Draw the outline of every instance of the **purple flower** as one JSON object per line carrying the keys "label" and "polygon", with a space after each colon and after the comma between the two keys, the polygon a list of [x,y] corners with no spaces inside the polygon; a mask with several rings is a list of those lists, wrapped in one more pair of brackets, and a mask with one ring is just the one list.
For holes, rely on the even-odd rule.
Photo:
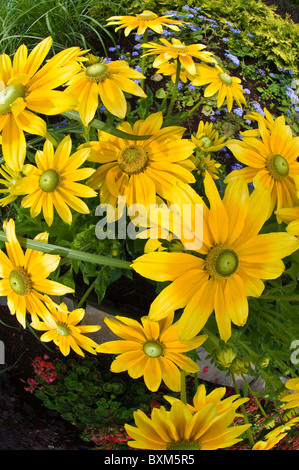
{"label": "purple flower", "polygon": [[225,53],[226,57],[230,59],[235,65],[239,66],[240,64],[240,62],[237,56],[234,55],[229,53]]}
{"label": "purple flower", "polygon": [[235,108],[233,111],[235,114],[241,117],[242,117],[242,116],[244,112],[242,108],[238,107],[239,108]]}

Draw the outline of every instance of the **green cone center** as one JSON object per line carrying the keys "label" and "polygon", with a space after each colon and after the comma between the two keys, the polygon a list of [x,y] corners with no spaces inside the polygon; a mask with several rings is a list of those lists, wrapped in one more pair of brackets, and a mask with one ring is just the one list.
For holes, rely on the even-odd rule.
{"label": "green cone center", "polygon": [[218,75],[220,79],[224,84],[228,85],[232,85],[232,80],[230,76],[228,74],[223,72],[224,73],[219,73],[219,75]]}
{"label": "green cone center", "polygon": [[289,173],[289,166],[287,160],[282,156],[278,154],[274,154],[276,155],[273,155],[268,158],[266,166],[269,172],[273,178],[277,180],[281,180],[287,177]]}
{"label": "green cone center", "polygon": [[118,157],[118,162],[119,166],[123,172],[130,174],[134,174],[142,172],[145,169],[148,159],[147,155],[144,149],[140,146],[133,144],[127,146],[120,151]]}
{"label": "green cone center", "polygon": [[21,295],[22,296],[27,294],[31,291],[32,287],[30,277],[25,269],[19,266],[20,267],[18,267],[11,271],[9,278],[9,282],[12,289],[17,295]]}
{"label": "green cone center", "polygon": [[155,358],[161,356],[163,353],[163,347],[160,343],[153,341],[149,341],[144,344],[143,349],[144,353],[148,356],[152,358]]}
{"label": "green cone center", "polygon": [[0,94],[0,114],[6,114],[10,112],[11,112],[11,106],[16,99],[21,97],[25,97],[26,90],[25,86],[20,84],[19,85],[15,84],[17,85],[10,85],[3,89]]}
{"label": "green cone center", "polygon": [[206,258],[206,268],[210,275],[216,279],[220,279],[229,277],[234,274],[237,270],[239,265],[239,260],[237,255],[235,251],[229,247],[225,245],[215,245],[209,252]]}
{"label": "green cone center", "polygon": [[148,11],[143,11],[141,14],[137,15],[138,18],[144,20],[153,20],[157,18],[158,16],[152,12]]}
{"label": "green cone center", "polygon": [[58,322],[56,330],[58,334],[62,336],[66,336],[70,334],[70,331],[66,325],[59,323]]}
{"label": "green cone center", "polygon": [[177,52],[186,52],[187,50],[186,46],[183,44],[175,44],[171,46],[172,50],[176,51]]}
{"label": "green cone center", "polygon": [[60,180],[58,173],[53,169],[49,169],[44,171],[40,177],[39,181],[39,185],[41,189],[45,192],[51,192],[55,190],[59,184],[59,180]]}
{"label": "green cone center", "polygon": [[168,444],[167,449],[168,450],[201,450],[201,446],[199,442],[184,440],[186,441],[179,441]]}
{"label": "green cone center", "polygon": [[212,140],[210,138],[206,137],[202,137],[201,139],[202,145],[205,148],[207,148],[211,146],[212,144]]}
{"label": "green cone center", "polygon": [[100,82],[107,78],[110,75],[110,71],[108,66],[103,63],[99,62],[89,66],[85,71],[85,75],[87,79],[87,80],[91,81]]}

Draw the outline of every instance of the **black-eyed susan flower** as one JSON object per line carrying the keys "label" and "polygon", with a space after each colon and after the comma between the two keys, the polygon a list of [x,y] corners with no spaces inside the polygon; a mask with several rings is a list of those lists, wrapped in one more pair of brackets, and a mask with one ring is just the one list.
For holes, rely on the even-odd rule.
{"label": "black-eyed susan flower", "polygon": [[81,356],[85,356],[83,350],[95,355],[96,353],[95,348],[99,345],[92,339],[84,334],[92,333],[98,331],[101,327],[98,325],[83,325],[81,323],[85,315],[85,310],[81,308],[70,311],[65,303],[58,305],[51,301],[51,299],[46,297],[47,302],[47,306],[51,315],[46,318],[43,322],[36,318],[31,324],[33,328],[39,331],[47,331],[41,335],[40,340],[44,342],[48,342],[53,341],[56,346],[58,346],[62,354],[66,356],[70,354],[71,349]]}
{"label": "black-eyed susan flower", "polygon": [[145,98],[147,96],[142,89],[134,80],[145,78],[143,74],[136,70],[129,67],[129,65],[126,61],[120,60],[109,62],[104,59],[100,60],[89,65],[85,67],[68,82],[66,92],[78,100],[78,112],[83,123],[86,127],[94,117],[99,106],[99,98],[108,111],[119,118],[124,119],[127,112],[127,103],[124,92],[126,92],[136,96]]}
{"label": "black-eyed susan flower", "polygon": [[0,54],[0,130],[2,134],[2,151],[7,164],[16,171],[21,171],[26,153],[26,144],[24,132],[45,137],[47,132],[46,122],[36,114],[54,115],[76,108],[76,99],[61,91],[54,90],[65,83],[77,72],[79,67],[78,62],[82,61],[81,54],[85,52],[76,47],[64,50],[52,58],[42,67],[41,66],[52,45],[52,38],[48,37],[39,43],[29,54],[25,45],[20,45],[12,61],[7,54]]}
{"label": "black-eyed susan flower", "polygon": [[132,441],[128,440],[128,445],[133,448],[155,450],[168,450],[172,451],[183,450],[191,451],[194,450],[215,450],[229,447],[242,440],[239,436],[250,427],[250,424],[240,425],[232,425],[235,415],[235,409],[229,408],[219,414],[217,404],[213,402],[208,403],[199,410],[193,414],[181,400],[177,400],[172,405],[169,412],[162,406],[159,408],[152,408],[151,417],[147,417],[145,413],[140,410],[134,413],[134,418],[136,426],[125,424],[125,428]]}
{"label": "black-eyed susan flower", "polygon": [[198,128],[195,136],[191,134],[191,139],[195,144],[198,150],[200,150],[205,153],[216,152],[223,148],[227,139],[226,136],[219,137],[219,133],[213,126],[213,122],[209,122],[199,121]]}
{"label": "black-eyed susan flower", "polygon": [[72,213],[70,207],[77,212],[87,214],[89,213],[89,209],[86,203],[79,198],[87,198],[94,197],[98,194],[88,186],[77,182],[87,178],[96,170],[89,168],[79,168],[86,160],[89,153],[89,149],[81,149],[71,154],[72,148],[72,142],[70,136],[66,136],[57,147],[55,151],[52,143],[48,140],[45,141],[42,151],[37,151],[35,158],[36,166],[30,165],[26,165],[26,175],[16,183],[11,191],[15,195],[26,195],[22,200],[21,205],[25,208],[30,208],[30,214],[33,219],[42,211],[47,224],[51,226],[54,216],[54,207],[62,220],[68,224],[72,223]]}
{"label": "black-eyed susan flower", "polygon": [[247,166],[239,170],[234,170],[226,177],[225,182],[228,182],[235,178],[243,177],[248,183],[252,182],[255,188],[264,187],[268,188],[271,194],[271,202],[270,213],[275,209],[294,207],[299,205],[294,177],[299,174],[299,164],[297,160],[299,153],[299,137],[293,137],[290,126],[286,125],[284,116],[279,116],[274,122],[271,129],[267,128],[263,121],[259,119],[259,132],[261,137],[244,137],[241,141],[234,139],[230,140],[226,145],[228,149],[232,152],[236,159]]}
{"label": "black-eyed susan flower", "polygon": [[288,402],[287,403],[283,405],[283,409],[289,409],[294,408],[299,406],[299,378],[293,378],[286,381],[285,386],[291,392],[287,395],[283,396],[282,401]]}
{"label": "black-eyed susan flower", "polygon": [[116,373],[127,371],[130,376],[135,379],[143,376],[146,387],[152,391],[157,391],[162,380],[170,390],[176,391],[180,391],[181,387],[181,377],[179,369],[189,373],[196,373],[199,369],[197,364],[183,353],[199,347],[206,340],[207,336],[203,335],[193,338],[185,342],[179,340],[177,334],[177,325],[173,321],[173,315],[169,315],[168,317],[160,321],[151,321],[146,316],[141,318],[141,323],[136,320],[124,317],[118,316],[114,319],[105,319],[105,322],[108,326],[116,335],[122,339],[101,344],[97,348],[97,353],[106,353],[118,355],[111,365],[111,371]]}
{"label": "black-eyed susan flower", "polygon": [[12,194],[11,195],[11,191],[16,183],[16,182],[22,178],[22,174],[19,172],[12,169],[7,165],[1,165],[0,170],[0,174],[3,178],[0,178],[0,184],[1,186],[5,186],[5,188],[0,189],[0,193],[5,194],[7,194],[2,198],[0,200],[0,206],[5,206],[9,204],[17,198],[17,196]]}
{"label": "black-eyed susan flower", "polygon": [[175,310],[185,307],[178,324],[179,339],[185,340],[197,334],[203,327],[214,309],[221,339],[227,341],[231,335],[231,322],[241,327],[246,323],[248,314],[248,303],[247,296],[259,297],[264,289],[264,280],[278,278],[285,269],[282,259],[298,249],[297,238],[287,233],[277,233],[258,234],[268,218],[271,205],[270,192],[265,188],[255,190],[249,195],[248,184],[241,178],[234,180],[227,186],[222,200],[211,177],[208,173],[204,180],[205,192],[211,207],[203,206],[203,246],[194,253],[190,252],[155,252],[143,255],[133,261],[132,266],[136,272],[147,278],[158,281],[172,281],[156,298],[151,305],[149,316],[151,320],[158,320]]}
{"label": "black-eyed susan flower", "polygon": [[[50,315],[45,303],[45,298],[44,294],[53,295],[62,295],[73,292],[73,289],[46,278],[58,267],[60,260],[60,256],[47,254],[31,249],[27,249],[24,254],[15,233],[15,222],[11,219],[3,224],[6,235],[7,241],[5,245],[7,255],[1,249],[0,256],[0,295],[7,297],[7,304],[11,314],[16,314],[16,318],[25,329],[26,323],[26,316],[27,310],[31,315],[32,319],[37,321],[39,317],[45,319]],[[33,239],[47,243],[48,239],[48,233],[41,233]]]}
{"label": "black-eyed susan flower", "polygon": [[287,434],[288,433],[283,433],[285,434],[281,434],[275,437],[269,438],[263,441],[261,440],[257,441],[253,446],[251,450],[255,451],[260,450],[270,450],[274,448]]}
{"label": "black-eyed susan flower", "polygon": [[83,143],[83,147],[90,147],[91,151],[88,160],[102,164],[87,182],[94,189],[100,188],[100,199],[103,204],[107,203],[116,207],[118,198],[124,195],[128,207],[137,203],[146,207],[152,204],[156,204],[157,195],[168,200],[172,200],[173,192],[177,182],[191,183],[195,181],[192,171],[195,167],[190,159],[195,145],[187,139],[182,138],[185,128],[177,126],[162,127],[163,121],[162,112],[149,115],[145,120],[137,120],[132,127],[127,121],[120,124],[116,128],[134,135],[152,135],[146,140],[132,141],[116,137],[103,132],[99,133],[98,142]]}
{"label": "black-eyed susan flower", "polygon": [[220,66],[216,65],[212,67],[206,64],[199,64],[197,67],[197,75],[191,83],[195,86],[201,86],[208,85],[204,92],[204,97],[211,97],[217,94],[217,108],[220,108],[226,99],[227,108],[230,113],[234,100],[241,109],[242,103],[246,106],[246,100],[244,96],[244,91],[240,85],[241,81],[238,77],[232,77],[221,68]]}
{"label": "black-eyed susan flower", "polygon": [[196,152],[194,156],[191,158],[193,162],[196,167],[196,173],[205,177],[206,173],[208,173],[215,179],[219,179],[219,174],[221,166],[221,164],[216,161],[217,160],[212,159],[210,154],[203,154],[200,152]]}
{"label": "black-eyed susan flower", "polygon": [[153,42],[142,44],[143,49],[144,48],[149,50],[143,54],[144,56],[157,55],[157,56],[152,65],[156,68],[160,67],[162,64],[167,63],[172,60],[179,60],[180,64],[189,74],[194,75],[197,73],[197,69],[192,57],[199,59],[205,62],[215,62],[215,60],[212,53],[204,50],[206,46],[202,44],[194,44],[188,45],[173,37],[170,42],[164,38],[160,38],[161,45]]}
{"label": "black-eyed susan flower", "polygon": [[114,30],[117,31],[125,27],[124,32],[125,36],[128,36],[131,32],[133,30],[137,28],[137,34],[140,35],[144,34],[147,29],[150,29],[155,32],[159,34],[163,34],[163,27],[166,27],[174,31],[179,31],[179,26],[183,26],[188,23],[180,20],[176,20],[172,19],[172,15],[164,15],[160,17],[151,11],[145,9],[143,12],[134,16],[111,16],[108,20],[107,26],[116,25],[120,25]]}
{"label": "black-eyed susan flower", "polygon": [[[240,398],[240,395],[236,394],[223,399],[222,399],[225,395],[226,391],[226,387],[219,387],[214,390],[208,394],[205,385],[201,383],[198,387],[191,404],[186,405],[188,409],[191,413],[195,413],[199,411],[209,403],[215,403],[217,406],[217,413],[220,414],[230,408],[235,410],[241,405],[245,403],[250,399],[246,398]],[[171,404],[172,404],[179,399],[167,395],[163,397]],[[241,417],[243,415],[237,414],[235,415]]]}

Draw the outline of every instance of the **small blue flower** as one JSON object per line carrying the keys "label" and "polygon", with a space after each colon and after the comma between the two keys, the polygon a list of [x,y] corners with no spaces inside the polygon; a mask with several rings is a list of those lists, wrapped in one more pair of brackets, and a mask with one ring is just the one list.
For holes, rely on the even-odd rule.
{"label": "small blue flower", "polygon": [[231,170],[241,170],[243,167],[243,165],[239,163],[236,163],[231,166]]}
{"label": "small blue flower", "polygon": [[254,36],[250,33],[245,34],[249,37],[253,37]]}
{"label": "small blue flower", "polygon": [[239,66],[240,64],[240,62],[237,56],[234,55],[229,53],[225,53],[226,57],[230,59],[235,65]]}
{"label": "small blue flower", "polygon": [[242,108],[238,107],[239,108],[236,108],[233,110],[234,114],[238,115],[238,116],[242,117],[244,112]]}
{"label": "small blue flower", "polygon": [[241,34],[241,30],[240,30],[236,28],[230,28],[230,31],[235,34]]}
{"label": "small blue flower", "polygon": [[248,88],[244,88],[244,92],[249,95],[250,93],[251,95],[251,92]]}
{"label": "small blue flower", "polygon": [[189,86],[189,87],[191,90],[195,90],[197,88],[195,86],[190,83]]}
{"label": "small blue flower", "polygon": [[223,37],[222,40],[224,42],[229,42],[229,39],[225,37]]}

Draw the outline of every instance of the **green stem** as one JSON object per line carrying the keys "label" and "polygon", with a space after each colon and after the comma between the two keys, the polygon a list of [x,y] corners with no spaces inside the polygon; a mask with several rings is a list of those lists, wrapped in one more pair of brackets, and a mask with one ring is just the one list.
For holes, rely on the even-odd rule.
{"label": "green stem", "polygon": [[[144,76],[145,69],[146,57],[144,54],[141,59],[141,72]],[[148,33],[147,29],[146,29],[143,36],[142,44],[145,44],[147,42],[148,38]],[[144,89],[145,79],[141,79],[141,83],[140,85],[143,91]]]}
{"label": "green stem", "polygon": [[92,291],[97,280],[97,276],[95,279],[89,287],[81,299],[76,306],[76,309],[82,308],[81,307],[84,303],[88,297],[89,295]]}
{"label": "green stem", "polygon": [[53,350],[49,347],[44,342],[40,340],[40,338],[34,330],[29,323],[27,319],[26,320],[26,325],[36,339],[43,344],[43,345],[48,351],[53,352]]}
{"label": "green stem", "polygon": [[202,98],[201,100],[197,102],[185,116],[181,121],[179,121],[178,125],[182,124],[182,122],[184,122],[188,117],[192,115],[197,108],[205,101],[205,98]]}
{"label": "green stem", "polygon": [[[79,250],[75,250],[63,247],[56,245],[46,243],[21,237],[18,237],[18,241],[23,248],[36,250],[45,253],[56,255],[70,259],[88,262],[88,263],[104,265],[124,269],[131,269],[131,262],[124,260],[117,259],[91,253],[87,253]],[[0,230],[0,241],[8,242],[6,236],[4,232]]]}
{"label": "green stem", "polygon": [[[250,424],[248,418],[246,410],[244,405],[243,403],[240,407],[243,413],[245,423],[248,424]],[[247,432],[248,438],[252,447],[254,445],[254,441],[252,433],[250,427],[249,427],[246,432]],[[240,394],[236,381],[235,376],[231,371],[231,374],[235,390],[237,394]]]}
{"label": "green stem", "polygon": [[174,85],[172,91],[172,96],[169,105],[168,110],[166,115],[166,119],[168,119],[170,117],[174,104],[175,100],[177,96],[177,90],[180,77],[181,65],[179,58],[178,56],[176,63],[177,61],[176,70],[176,77]]}
{"label": "green stem", "polygon": [[47,140],[48,140],[52,143],[55,148],[58,146],[58,143],[55,138],[51,135],[49,131],[47,131],[46,134],[46,136],[45,136]]}
{"label": "green stem", "polygon": [[187,403],[186,386],[186,382],[185,378],[186,376],[185,371],[181,370],[180,372],[181,376],[181,390],[180,394],[181,400],[185,405]]}
{"label": "green stem", "polygon": [[266,419],[268,417],[266,413],[261,405],[259,401],[256,397],[253,391],[245,377],[243,373],[241,373],[241,375],[252,396],[257,404],[263,415]]}

